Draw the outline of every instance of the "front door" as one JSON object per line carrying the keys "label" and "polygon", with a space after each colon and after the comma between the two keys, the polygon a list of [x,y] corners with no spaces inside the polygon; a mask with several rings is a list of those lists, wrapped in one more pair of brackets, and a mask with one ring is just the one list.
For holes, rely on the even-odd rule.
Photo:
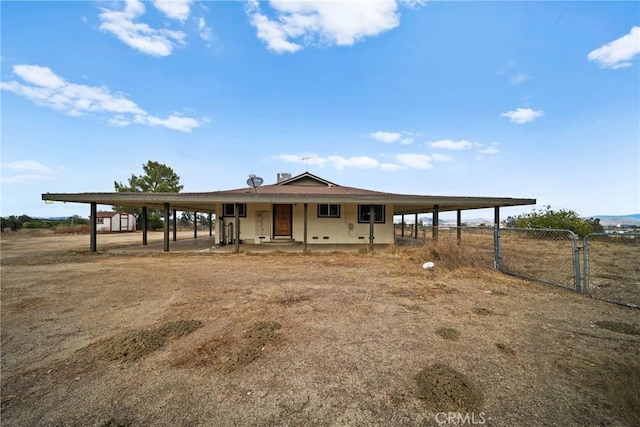
{"label": "front door", "polygon": [[274,238],[281,237],[292,237],[291,229],[292,230],[292,204],[273,204],[274,220]]}

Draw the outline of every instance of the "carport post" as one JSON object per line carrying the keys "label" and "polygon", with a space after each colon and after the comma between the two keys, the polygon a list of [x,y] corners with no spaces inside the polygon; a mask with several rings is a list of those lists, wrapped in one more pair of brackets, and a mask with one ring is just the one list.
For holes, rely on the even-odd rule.
{"label": "carport post", "polygon": [[414,224],[414,228],[415,234],[414,232],[414,237],[417,241],[418,237],[418,213],[415,214]]}
{"label": "carport post", "polygon": [[370,224],[369,245],[369,251],[372,252],[374,251],[374,223],[375,217],[374,219],[375,214],[373,205],[370,205]]}
{"label": "carport post", "polygon": [[143,245],[147,245],[148,244],[147,240],[148,222],[147,211],[147,207],[145,206],[143,207],[142,208],[142,229],[143,227],[142,233],[143,231],[142,241]]}
{"label": "carport post", "polygon": [[234,209],[235,221],[234,230],[235,236],[234,241],[235,239],[234,245],[235,243],[235,252],[239,254],[240,236],[240,215],[239,211],[240,209],[240,205],[239,203],[235,203]]}
{"label": "carport post", "polygon": [[194,239],[197,239],[197,212],[194,212]]}
{"label": "carport post", "polygon": [[308,204],[304,203],[304,208],[303,229],[303,252],[307,252],[307,243],[308,225],[307,221],[308,211]]}
{"label": "carport post", "polygon": [[97,250],[97,202],[91,202],[90,209],[90,217],[91,221],[90,232],[90,252],[96,252]]}
{"label": "carport post", "polygon": [[432,222],[432,237],[434,241],[438,241],[439,213],[439,206],[434,204],[434,208]]}
{"label": "carport post", "polygon": [[404,237],[404,235],[405,219],[404,214],[402,214],[401,217],[401,237]]}
{"label": "carport post", "polygon": [[175,210],[173,210],[172,223],[173,221],[173,240],[174,242],[177,241],[177,211]]}
{"label": "carport post", "polygon": [[498,269],[500,266],[501,255],[500,240],[500,230],[499,226],[500,220],[500,210],[499,206],[495,206],[494,209],[494,268]]}
{"label": "carport post", "polygon": [[170,220],[169,203],[164,203],[164,222],[163,220],[164,228],[164,252],[169,252],[169,224]]}
{"label": "carport post", "polygon": [[211,211],[208,216],[209,222],[209,235],[211,238],[213,230],[212,215]]}
{"label": "carport post", "polygon": [[457,227],[457,244],[460,245],[461,243],[461,211],[459,208],[457,211],[457,219],[456,223]]}

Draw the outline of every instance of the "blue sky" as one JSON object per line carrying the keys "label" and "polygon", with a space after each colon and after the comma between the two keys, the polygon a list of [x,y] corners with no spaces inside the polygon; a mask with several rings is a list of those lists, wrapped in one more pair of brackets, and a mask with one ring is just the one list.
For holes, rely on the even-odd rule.
{"label": "blue sky", "polygon": [[[520,197],[536,198],[539,206],[572,209],[583,215],[640,213],[640,2],[431,2],[386,0],[338,2],[318,1],[133,1],[1,2],[1,108],[2,216],[25,213],[32,216],[88,215],[88,205],[42,203],[43,192],[114,192],[114,181],[124,182],[150,159],[169,165],[177,172],[186,191],[210,191],[243,187],[251,172],[273,184],[278,172],[300,173],[307,170],[339,184],[383,191],[417,194]],[[504,215],[529,211],[530,207],[506,209]],[[462,215],[476,218],[482,211]]]}

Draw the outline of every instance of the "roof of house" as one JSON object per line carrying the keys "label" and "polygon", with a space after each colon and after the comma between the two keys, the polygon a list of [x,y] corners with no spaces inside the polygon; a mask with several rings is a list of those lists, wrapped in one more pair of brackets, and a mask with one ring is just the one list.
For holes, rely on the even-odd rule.
{"label": "roof of house", "polygon": [[46,193],[42,195],[43,200],[111,205],[157,208],[161,208],[168,202],[171,209],[204,212],[214,212],[217,203],[342,203],[365,204],[392,204],[395,215],[445,211],[527,205],[536,204],[536,199],[525,199],[498,197],[468,197],[452,196],[412,195],[382,192],[339,185],[307,172],[274,184],[255,188],[249,187],[220,191],[192,193],[126,193],[122,192],[104,193]]}

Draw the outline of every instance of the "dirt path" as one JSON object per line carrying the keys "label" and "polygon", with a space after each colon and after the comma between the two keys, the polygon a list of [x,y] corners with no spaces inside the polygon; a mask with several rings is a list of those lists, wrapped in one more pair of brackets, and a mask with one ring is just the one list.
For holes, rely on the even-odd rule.
{"label": "dirt path", "polygon": [[[425,271],[417,253],[382,251],[373,255],[352,253],[235,255],[117,251],[88,254],[86,236],[2,237],[1,316],[2,426],[43,425],[145,426],[150,425],[463,425],[473,417],[476,425],[633,425],[639,422],[638,397],[628,393],[640,380],[632,374],[640,369],[640,311],[589,299],[561,289],[511,278],[486,270]],[[123,234],[101,244],[118,248],[138,242]],[[447,419],[443,412],[458,414]]]}

